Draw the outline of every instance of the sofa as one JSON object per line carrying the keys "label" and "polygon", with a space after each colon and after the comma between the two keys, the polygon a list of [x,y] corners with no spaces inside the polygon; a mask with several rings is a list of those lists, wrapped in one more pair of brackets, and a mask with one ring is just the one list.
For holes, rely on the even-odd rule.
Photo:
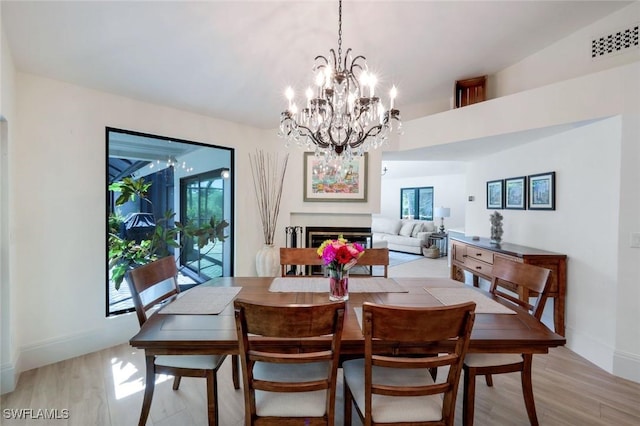
{"label": "sofa", "polygon": [[373,216],[371,227],[373,246],[377,247],[386,245],[390,250],[418,254],[422,254],[422,247],[428,245],[428,239],[430,235],[437,232],[436,226],[432,221],[428,221],[411,219],[396,219],[380,216],[379,217]]}

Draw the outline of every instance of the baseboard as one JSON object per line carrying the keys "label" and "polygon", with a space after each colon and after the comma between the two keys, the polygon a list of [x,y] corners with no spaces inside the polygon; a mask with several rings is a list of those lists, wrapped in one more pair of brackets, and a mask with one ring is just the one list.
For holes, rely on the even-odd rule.
{"label": "baseboard", "polygon": [[619,377],[638,383],[640,383],[640,356],[633,354],[615,350],[613,362],[613,374]]}
{"label": "baseboard", "polygon": [[600,341],[596,340],[592,337],[581,333],[576,333],[572,327],[566,326],[566,338],[567,342],[566,347],[587,360],[609,373],[613,375],[613,368],[614,348]]}
{"label": "baseboard", "polygon": [[137,324],[132,321],[114,321],[111,326],[103,329],[96,329],[76,334],[72,334],[57,338],[48,339],[37,343],[22,347],[20,353],[20,371],[25,371],[40,367],[97,351],[127,342],[139,329]]}
{"label": "baseboard", "polygon": [[12,363],[5,363],[0,366],[0,396],[14,391],[16,387],[19,375],[17,373],[16,365]]}

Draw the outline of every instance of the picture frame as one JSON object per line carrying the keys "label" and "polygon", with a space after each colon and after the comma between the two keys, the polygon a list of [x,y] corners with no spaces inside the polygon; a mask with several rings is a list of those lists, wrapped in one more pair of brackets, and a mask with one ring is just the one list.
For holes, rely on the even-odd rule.
{"label": "picture frame", "polygon": [[529,195],[528,210],[555,210],[555,172],[548,172],[528,176],[528,193]]}
{"label": "picture frame", "polygon": [[494,180],[492,181],[488,181],[486,185],[487,189],[486,199],[487,201],[487,209],[503,209],[504,203],[504,180]]}
{"label": "picture frame", "polygon": [[505,209],[525,210],[527,201],[527,190],[526,179],[525,175],[520,177],[517,177],[505,179],[504,184],[505,197],[504,199]]}
{"label": "picture frame", "polygon": [[303,202],[367,202],[368,164],[368,153],[355,157],[351,161],[341,160],[324,165],[322,157],[317,157],[311,152],[304,152],[304,163]]}

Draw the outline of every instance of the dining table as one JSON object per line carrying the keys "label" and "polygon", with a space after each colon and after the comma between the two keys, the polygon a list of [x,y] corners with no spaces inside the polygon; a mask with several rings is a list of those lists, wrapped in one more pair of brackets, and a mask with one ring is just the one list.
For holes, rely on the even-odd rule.
{"label": "dining table", "polygon": [[[286,277],[218,277],[181,293],[177,299],[157,310],[142,326],[138,333],[130,339],[130,345],[145,351],[147,377],[153,377],[153,357],[157,355],[202,354],[239,354],[235,322],[233,300],[237,298],[269,304],[309,304],[329,302],[328,278]],[[448,278],[369,278],[351,278],[349,282],[350,292],[346,305],[341,343],[341,353],[346,359],[364,355],[364,338],[361,325],[362,304],[366,302],[408,307],[433,307],[472,301],[476,302],[476,315],[467,352],[517,353],[547,353],[550,348],[565,345],[565,337],[555,333],[525,310],[482,290]],[[421,348],[405,345],[388,349],[394,353],[419,353]],[[304,346],[314,343],[298,341],[289,343],[293,350],[304,350]],[[154,380],[147,380],[146,386],[153,386]]]}

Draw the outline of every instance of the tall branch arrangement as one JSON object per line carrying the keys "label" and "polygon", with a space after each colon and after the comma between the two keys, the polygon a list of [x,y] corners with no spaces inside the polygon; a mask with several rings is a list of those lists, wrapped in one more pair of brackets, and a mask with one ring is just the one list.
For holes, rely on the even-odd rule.
{"label": "tall branch arrangement", "polygon": [[285,155],[284,159],[280,159],[278,154],[273,154],[267,153],[258,149],[254,155],[249,154],[252,171],[254,187],[257,202],[263,227],[264,242],[269,245],[273,244],[279,211],[283,185],[289,154]]}

